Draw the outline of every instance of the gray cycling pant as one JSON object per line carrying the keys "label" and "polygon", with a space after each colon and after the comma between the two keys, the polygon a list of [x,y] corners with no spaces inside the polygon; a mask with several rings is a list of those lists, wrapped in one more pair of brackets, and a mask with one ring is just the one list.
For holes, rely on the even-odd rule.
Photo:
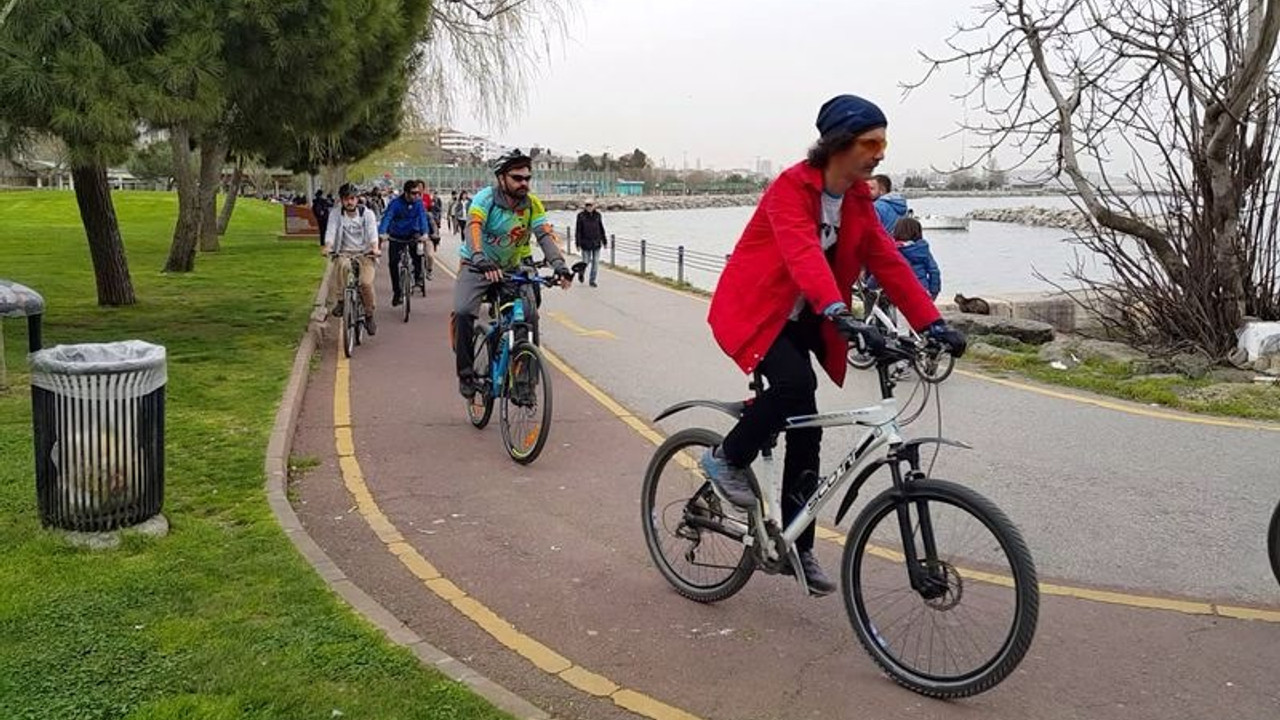
{"label": "gray cycling pant", "polygon": [[[480,273],[473,272],[470,263],[462,262],[459,267],[459,272],[454,287],[453,332],[457,372],[460,376],[473,370],[474,358],[473,353],[474,329],[480,306],[491,283]],[[524,310],[526,321],[533,325],[537,319],[537,304],[531,285],[526,285],[521,288],[525,299]]]}

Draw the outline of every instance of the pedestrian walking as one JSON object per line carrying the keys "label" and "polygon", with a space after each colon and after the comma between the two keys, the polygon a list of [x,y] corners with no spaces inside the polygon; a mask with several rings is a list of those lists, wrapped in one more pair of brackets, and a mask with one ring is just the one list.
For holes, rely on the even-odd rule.
{"label": "pedestrian walking", "polygon": [[583,210],[577,215],[575,237],[583,258],[589,264],[589,285],[597,288],[598,265],[600,250],[607,247],[607,238],[600,213],[597,209],[593,200],[587,200]]}

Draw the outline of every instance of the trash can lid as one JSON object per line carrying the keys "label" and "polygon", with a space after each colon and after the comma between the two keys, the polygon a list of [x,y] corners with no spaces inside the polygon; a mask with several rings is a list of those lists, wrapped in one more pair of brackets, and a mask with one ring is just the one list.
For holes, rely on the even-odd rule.
{"label": "trash can lid", "polygon": [[45,303],[43,297],[38,293],[28,287],[9,280],[0,279],[0,318],[7,317],[24,317],[44,313]]}
{"label": "trash can lid", "polygon": [[165,347],[138,340],[128,340],[108,343],[97,343],[58,345],[31,353],[29,359],[33,373],[47,373],[65,375],[109,374],[164,368],[166,357]]}

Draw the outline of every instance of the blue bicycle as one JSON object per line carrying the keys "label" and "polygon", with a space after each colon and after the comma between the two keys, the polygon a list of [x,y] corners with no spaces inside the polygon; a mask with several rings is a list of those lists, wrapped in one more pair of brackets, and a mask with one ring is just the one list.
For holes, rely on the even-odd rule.
{"label": "blue bicycle", "polygon": [[[510,457],[519,464],[531,464],[540,454],[546,443],[552,419],[552,379],[538,347],[538,331],[526,304],[533,301],[531,289],[558,284],[557,277],[537,275],[535,267],[508,274],[487,291],[485,301],[488,308],[488,320],[478,320],[474,336],[474,368],[478,390],[467,402],[467,416],[475,428],[485,428],[490,421],[495,401],[499,401],[499,417],[503,443]],[[581,283],[586,263],[573,264],[572,270]]]}

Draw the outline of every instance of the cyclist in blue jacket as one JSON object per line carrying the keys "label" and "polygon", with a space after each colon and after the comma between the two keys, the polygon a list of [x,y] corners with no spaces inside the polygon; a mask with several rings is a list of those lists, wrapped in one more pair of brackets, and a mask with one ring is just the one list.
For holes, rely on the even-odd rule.
{"label": "cyclist in blue jacket", "polygon": [[428,245],[420,241],[433,234],[433,222],[421,199],[422,190],[415,180],[407,180],[404,185],[402,193],[390,202],[379,224],[380,239],[384,242],[390,240],[391,247],[388,265],[391,275],[393,295],[392,306],[399,306],[403,301],[403,293],[410,289],[400,287],[398,267],[402,251],[412,252],[415,283],[424,284],[423,256],[419,253]]}

